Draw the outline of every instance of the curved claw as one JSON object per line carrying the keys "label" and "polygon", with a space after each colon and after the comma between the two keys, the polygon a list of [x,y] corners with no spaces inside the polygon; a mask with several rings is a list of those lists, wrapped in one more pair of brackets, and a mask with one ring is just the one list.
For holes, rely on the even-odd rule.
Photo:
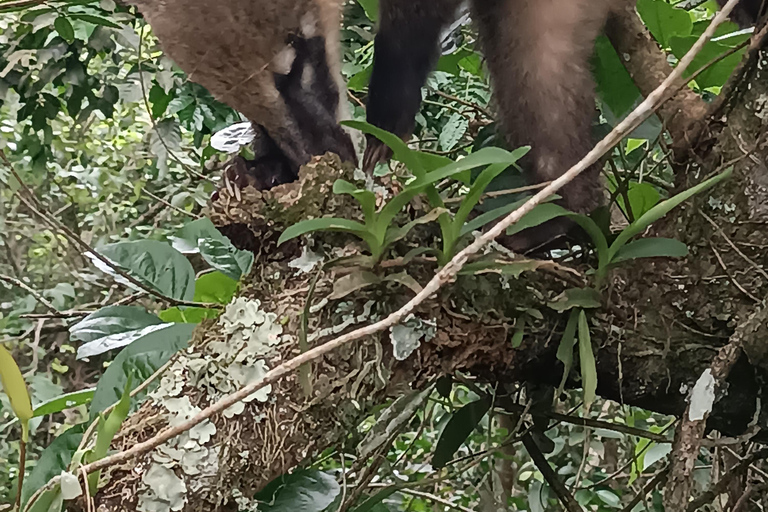
{"label": "curved claw", "polygon": [[376,165],[380,162],[384,162],[388,160],[392,157],[392,150],[377,138],[370,135],[366,137],[366,146],[362,162],[362,169],[367,175],[372,175]]}

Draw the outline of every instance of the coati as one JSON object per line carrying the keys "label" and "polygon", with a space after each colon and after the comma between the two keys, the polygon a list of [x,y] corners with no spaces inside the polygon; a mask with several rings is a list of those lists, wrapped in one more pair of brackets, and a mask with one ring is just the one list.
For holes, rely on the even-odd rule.
{"label": "coati", "polygon": [[[594,44],[611,10],[625,0],[470,0],[471,13],[479,34],[479,42],[489,70],[501,131],[511,149],[529,144],[532,150],[521,164],[528,169],[532,183],[556,179],[584,156],[593,146],[591,126],[595,113],[595,90],[589,62],[593,52]],[[421,89],[438,59],[438,36],[443,26],[450,22],[461,0],[379,0],[379,27],[374,44],[374,59],[367,105],[367,121],[405,139],[410,138],[421,101]],[[573,211],[587,214],[601,202],[602,191],[598,183],[600,166],[593,165],[561,190],[562,205]],[[524,251],[538,246],[570,229],[571,225],[564,221],[553,221],[542,227],[528,230],[510,242],[510,248]],[[376,163],[389,158],[390,151],[376,137],[368,136],[363,161],[363,169],[371,173]],[[742,23],[755,23],[762,0],[743,0],[733,18]],[[722,6],[728,0],[718,0]]]}
{"label": "coati", "polygon": [[216,2],[205,0],[128,0],[136,6],[149,23],[167,55],[188,74],[189,78],[205,87],[219,100],[241,112],[268,141],[245,166],[252,173],[263,174],[256,179],[265,183],[283,183],[297,178],[299,168],[313,156],[330,151],[338,154],[343,160],[357,163],[357,157],[351,139],[337,121],[346,114],[346,99],[339,100],[345,90],[340,71],[341,62],[338,37],[341,18],[339,0],[223,0]]}

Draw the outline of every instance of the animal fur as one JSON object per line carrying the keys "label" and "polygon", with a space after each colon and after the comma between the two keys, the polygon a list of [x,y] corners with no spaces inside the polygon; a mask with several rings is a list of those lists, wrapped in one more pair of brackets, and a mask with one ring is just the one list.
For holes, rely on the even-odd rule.
{"label": "animal fur", "polygon": [[299,168],[313,156],[332,151],[348,161],[357,161],[350,137],[337,123],[345,115],[346,99],[339,101],[345,89],[340,72],[339,28],[341,19],[340,0],[144,0],[132,0],[152,27],[164,50],[194,81],[204,86],[219,100],[233,107],[262,128],[272,143],[267,168],[274,168],[274,159],[284,161],[277,168],[288,167],[295,178]]}

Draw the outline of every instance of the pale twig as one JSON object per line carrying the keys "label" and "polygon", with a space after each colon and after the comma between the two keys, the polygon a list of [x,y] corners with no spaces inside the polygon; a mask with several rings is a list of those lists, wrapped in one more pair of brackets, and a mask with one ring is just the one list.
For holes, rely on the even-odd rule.
{"label": "pale twig", "polygon": [[[147,452],[216,415],[268,385],[275,383],[304,364],[319,358],[347,344],[375,334],[397,325],[418,306],[437,292],[443,285],[452,281],[469,258],[504,232],[511,226],[589,167],[598,162],[600,158],[651,115],[673,92],[687,84],[683,77],[684,71],[710,39],[718,26],[724,22],[738,0],[729,0],[728,4],[718,14],[671,74],[632,112],[622,121],[581,160],[561,176],[539,192],[460,252],[434,276],[420,292],[401,308],[382,320],[350,332],[307,351],[277,366],[268,372],[259,380],[248,384],[239,390],[220,399],[190,418],[172,427],[167,428],[148,440],[135,444],[130,448],[89,464],[83,468],[89,473],[122,463]],[[60,477],[54,477],[46,486],[55,484]]]}

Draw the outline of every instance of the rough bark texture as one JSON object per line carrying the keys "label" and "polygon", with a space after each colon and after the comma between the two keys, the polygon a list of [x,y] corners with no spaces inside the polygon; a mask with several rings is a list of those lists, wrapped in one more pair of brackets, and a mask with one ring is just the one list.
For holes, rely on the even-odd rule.
{"label": "rough bark texture", "polygon": [[[165,453],[153,453],[113,472],[95,501],[101,510],[133,510],[137,504],[175,503],[185,510],[232,510],[252,492],[348,434],[371,407],[410,388],[420,389],[437,376],[459,370],[483,380],[502,384],[525,381],[558,384],[562,368],[554,356],[566,318],[550,306],[564,289],[587,282],[583,274],[565,273],[552,263],[534,263],[517,279],[490,274],[463,276],[417,312],[417,328],[425,334],[418,349],[402,362],[393,357],[389,332],[360,342],[311,365],[311,395],[308,399],[297,375],[227,417],[222,417]],[[765,53],[756,56],[723,114],[709,125],[715,136],[700,147],[679,179],[679,186],[689,186],[732,164],[733,178],[677,209],[656,227],[654,235],[678,238],[688,244],[691,256],[680,260],[641,260],[615,270],[603,292],[603,307],[590,316],[601,396],[662,413],[683,414],[687,391],[741,324],[744,355],[735,364],[707,424],[729,435],[742,434],[755,414],[758,397],[765,405],[767,364],[763,299],[768,293],[768,231],[767,172],[768,81],[764,75]],[[279,343],[262,357],[269,367],[298,353],[299,322],[316,268],[305,274],[288,265],[300,255],[298,242],[274,249],[275,231],[297,219],[324,214],[352,218],[358,213],[348,198],[329,194],[334,178],[352,176],[328,156],[307,168],[301,182],[263,193],[248,189],[231,194],[223,192],[210,217],[257,254],[257,265],[243,288],[242,297],[260,300],[260,311],[275,314],[267,324],[280,334]],[[181,357],[164,386],[130,419],[115,447],[148,438],[180,409],[173,398],[188,398],[193,406],[209,403],[220,390],[200,383],[203,366],[218,377],[241,376],[222,355],[235,336],[218,322],[200,326],[195,346]],[[311,345],[382,316],[399,306],[411,293],[396,280],[374,285],[337,299],[328,298],[343,275],[357,270],[340,266],[322,272],[311,300],[313,306],[308,331]],[[342,234],[315,236],[315,243],[337,256],[355,254],[355,247]],[[525,313],[528,327],[521,347],[514,349],[510,342],[515,322]],[[173,483],[174,495],[152,496],[152,479],[162,477]],[[435,271],[432,265],[407,264],[409,275],[422,283]],[[757,424],[768,426],[768,413],[763,406]],[[403,269],[393,266],[380,272],[394,273]],[[422,245],[432,234],[424,228]]]}

